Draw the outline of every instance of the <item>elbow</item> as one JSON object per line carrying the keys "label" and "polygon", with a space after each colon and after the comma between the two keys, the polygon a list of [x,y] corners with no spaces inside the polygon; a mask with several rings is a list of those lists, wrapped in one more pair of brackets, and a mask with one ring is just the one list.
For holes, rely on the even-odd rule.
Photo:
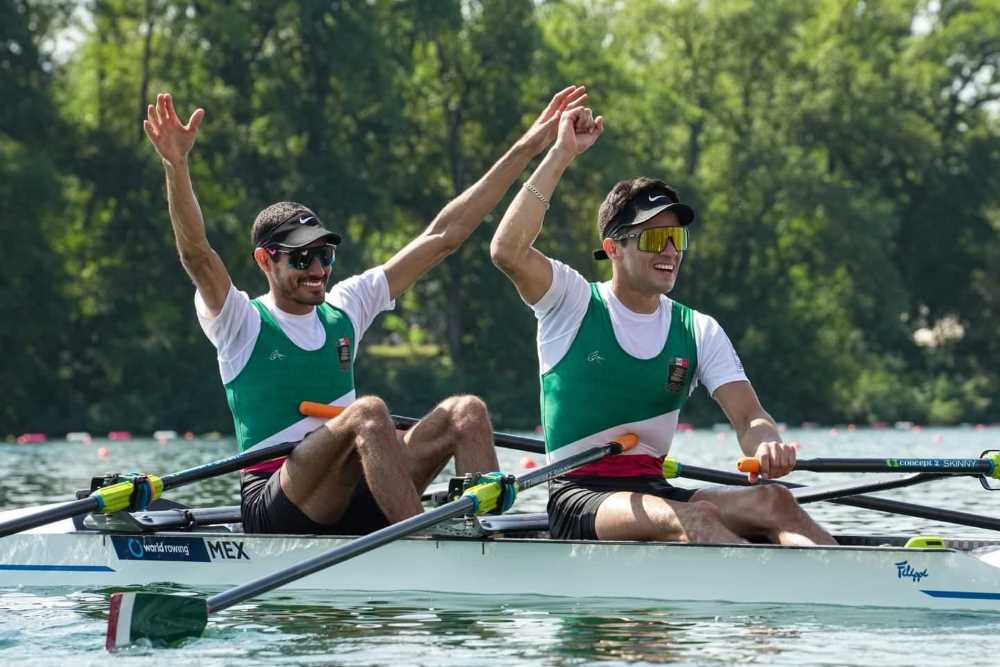
{"label": "elbow", "polygon": [[493,264],[499,269],[505,273],[509,273],[516,263],[516,259],[511,251],[498,241],[494,238],[490,246],[490,257]]}

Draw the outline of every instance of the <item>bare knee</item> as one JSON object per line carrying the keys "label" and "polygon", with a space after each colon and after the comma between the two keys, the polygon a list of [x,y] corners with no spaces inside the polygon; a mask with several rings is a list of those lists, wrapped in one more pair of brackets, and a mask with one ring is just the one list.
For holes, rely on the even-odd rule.
{"label": "bare knee", "polygon": [[441,403],[439,407],[445,411],[449,418],[449,425],[456,430],[462,430],[471,426],[489,423],[489,416],[487,407],[484,401],[476,395],[460,395],[450,397]]}
{"label": "bare knee", "polygon": [[377,396],[363,396],[354,401],[347,409],[342,417],[347,417],[344,420],[359,430],[374,425],[384,428],[385,424],[391,423],[391,416],[385,402]]}

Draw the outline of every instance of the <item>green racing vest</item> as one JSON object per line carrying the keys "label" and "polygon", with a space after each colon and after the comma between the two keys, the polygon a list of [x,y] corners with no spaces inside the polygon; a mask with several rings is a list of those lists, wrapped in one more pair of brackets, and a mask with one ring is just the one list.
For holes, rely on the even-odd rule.
{"label": "green racing vest", "polygon": [[594,435],[617,426],[651,419],[680,409],[688,400],[697,370],[697,348],[692,309],[673,300],[670,327],[664,347],[657,356],[645,360],[636,358],[622,349],[615,336],[608,308],[601,295],[597,283],[591,283],[591,295],[586,314],[568,351],[558,363],[541,376],[541,411],[546,451],[552,461],[574,453],[575,447],[559,452]]}
{"label": "green racing vest", "polygon": [[354,391],[353,359],[355,346],[353,324],[345,312],[327,303],[317,306],[315,310],[326,333],[326,340],[321,348],[311,351],[303,350],[288,338],[265,305],[258,298],[250,301],[260,314],[261,327],[248,363],[234,379],[224,385],[229,406],[233,416],[236,437],[241,452],[246,450],[304,419],[297,409],[303,400],[330,403]]}

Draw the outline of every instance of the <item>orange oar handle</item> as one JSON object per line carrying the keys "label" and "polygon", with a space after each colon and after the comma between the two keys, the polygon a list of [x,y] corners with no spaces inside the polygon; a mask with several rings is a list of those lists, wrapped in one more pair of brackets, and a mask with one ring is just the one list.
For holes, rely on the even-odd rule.
{"label": "orange oar handle", "polygon": [[741,457],[737,463],[737,467],[741,472],[754,473],[759,473],[761,468],[761,462],[759,458],[753,457]]}
{"label": "orange oar handle", "polygon": [[336,406],[322,403],[307,401],[302,401],[299,406],[299,412],[304,416],[320,418],[326,419],[330,419],[337,416],[343,412],[345,408],[342,406]]}
{"label": "orange oar handle", "polygon": [[634,447],[639,442],[639,438],[635,434],[627,433],[617,438],[613,441],[621,445],[626,451]]}

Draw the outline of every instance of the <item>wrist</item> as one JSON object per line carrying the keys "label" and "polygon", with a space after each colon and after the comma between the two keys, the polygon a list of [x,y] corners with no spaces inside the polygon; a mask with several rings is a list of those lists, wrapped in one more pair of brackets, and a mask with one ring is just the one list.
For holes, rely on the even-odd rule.
{"label": "wrist", "polygon": [[161,158],[161,161],[165,169],[172,172],[182,172],[188,170],[188,162],[187,155],[173,160],[169,160],[165,158]]}
{"label": "wrist", "polygon": [[565,167],[572,163],[576,156],[575,152],[567,148],[557,144],[550,148],[547,158],[555,163]]}

